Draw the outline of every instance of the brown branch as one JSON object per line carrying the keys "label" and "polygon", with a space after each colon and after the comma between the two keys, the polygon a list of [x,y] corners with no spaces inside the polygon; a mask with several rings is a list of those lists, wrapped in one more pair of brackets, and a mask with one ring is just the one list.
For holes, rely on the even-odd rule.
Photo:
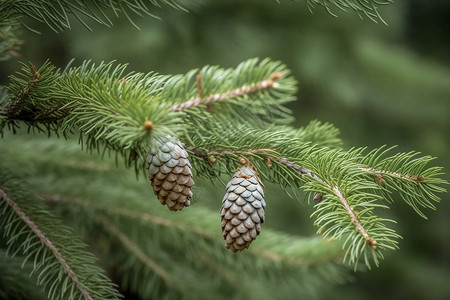
{"label": "brown branch", "polygon": [[[361,234],[365,239],[368,244],[375,250],[376,250],[376,248],[377,242],[370,237],[367,233],[362,225],[357,218],[355,213],[351,207],[349,205],[346,199],[342,194],[338,188],[337,186],[333,187],[332,189],[336,196],[337,195],[351,219],[353,224],[355,224],[356,228]],[[328,187],[330,187],[329,184]]]}
{"label": "brown branch", "polygon": [[40,229],[25,213],[11,197],[9,197],[7,193],[0,188],[0,198],[5,199],[6,203],[11,207],[19,218],[29,227],[45,246],[49,248],[53,253],[55,257],[62,266],[70,278],[75,284],[85,299],[91,300],[93,299],[89,292],[85,289],[79,280],[75,273],[69,265],[63,256],[60,251],[53,243]]}
{"label": "brown branch", "polygon": [[403,174],[395,172],[391,172],[383,170],[379,170],[371,168],[359,168],[363,171],[369,172],[370,173],[376,176],[378,181],[382,186],[383,184],[382,177],[389,176],[397,177],[397,178],[410,180],[423,183],[426,182],[426,178],[422,176],[419,176],[407,174]]}
{"label": "brown branch", "polygon": [[369,236],[364,228],[357,218],[355,213],[348,203],[346,199],[337,186],[332,186],[316,175],[310,170],[306,168],[289,161],[283,158],[281,159],[276,158],[272,158],[272,159],[289,167],[293,168],[300,173],[307,176],[324,185],[332,191],[339,199],[347,213],[350,217],[352,222],[355,226],[357,231],[359,231],[361,235],[365,238],[366,241],[375,251],[377,247],[377,242]]}
{"label": "brown branch", "polygon": [[220,93],[214,94],[206,97],[202,97],[202,90],[199,82],[200,73],[197,77],[197,81],[198,95],[195,99],[192,99],[182,103],[173,105],[170,109],[170,111],[180,111],[201,105],[205,105],[208,107],[210,107],[212,103],[224,101],[228,99],[235,98],[248,94],[254,93],[263,90],[272,88],[276,88],[280,85],[275,81],[281,77],[283,73],[276,72],[271,74],[270,78],[250,85],[246,85],[238,88]]}

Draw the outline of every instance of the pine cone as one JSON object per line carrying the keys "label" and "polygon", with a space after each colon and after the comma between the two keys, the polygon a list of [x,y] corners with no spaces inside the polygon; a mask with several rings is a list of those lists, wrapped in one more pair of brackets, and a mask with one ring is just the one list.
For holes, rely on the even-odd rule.
{"label": "pine cone", "polygon": [[191,170],[191,166],[188,160],[188,154],[179,141],[171,137],[162,137],[155,140],[155,144],[151,146],[146,158],[148,171],[148,175],[151,181],[154,192],[161,203],[168,206],[169,210],[178,211],[184,207],[190,205],[190,200],[192,196],[192,187],[194,183]]}
{"label": "pine cone", "polygon": [[222,223],[222,232],[223,236],[226,241],[226,247],[230,249],[234,252],[248,248],[253,240],[258,236],[261,230],[261,225],[264,221],[264,211],[266,204],[264,198],[264,187],[253,170],[248,167],[244,166],[237,171],[231,180],[227,185],[227,191],[224,197],[221,211]]}

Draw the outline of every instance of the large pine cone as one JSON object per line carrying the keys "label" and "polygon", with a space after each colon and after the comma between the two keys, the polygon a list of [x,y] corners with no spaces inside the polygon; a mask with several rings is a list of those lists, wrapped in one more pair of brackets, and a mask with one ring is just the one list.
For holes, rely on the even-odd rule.
{"label": "large pine cone", "polygon": [[146,159],[148,171],[148,175],[151,181],[154,192],[161,203],[168,206],[169,210],[178,211],[184,207],[190,205],[190,200],[192,196],[192,187],[194,183],[191,170],[191,166],[188,160],[188,155],[181,142],[171,137],[159,137],[150,148],[147,154]]}
{"label": "large pine cone", "polygon": [[261,225],[264,221],[264,211],[266,204],[264,198],[264,188],[254,171],[248,167],[244,166],[237,171],[231,180],[227,185],[227,191],[224,197],[221,211],[222,223],[222,232],[223,236],[226,241],[226,247],[230,249],[234,252],[248,248],[253,240],[258,236],[261,230]]}

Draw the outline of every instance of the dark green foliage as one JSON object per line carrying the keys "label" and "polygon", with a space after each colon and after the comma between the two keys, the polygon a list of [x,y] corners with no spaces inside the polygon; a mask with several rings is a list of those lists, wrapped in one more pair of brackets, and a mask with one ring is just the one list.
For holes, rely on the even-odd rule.
{"label": "dark green foliage", "polygon": [[[429,201],[440,201],[436,194],[446,191],[440,186],[446,181],[439,178],[440,168],[424,168],[430,160],[427,156],[411,161],[411,154],[399,154],[386,158],[379,164],[376,155],[382,149],[377,149],[364,158],[361,149],[347,151],[315,145],[308,141],[308,137],[315,142],[322,140],[313,132],[329,128],[313,124],[299,131],[287,126],[279,126],[290,119],[289,111],[279,104],[292,100],[296,89],[288,70],[280,62],[250,60],[241,64],[234,70],[215,67],[205,67],[200,72],[193,70],[184,75],[166,76],[152,74],[124,74],[124,66],[110,64],[91,65],[87,62],[80,67],[66,67],[64,71],[57,70],[47,62],[40,68],[24,66],[19,74],[12,77],[9,104],[3,106],[3,114],[8,118],[2,124],[13,126],[25,113],[29,126],[38,127],[48,123],[40,117],[48,111],[55,115],[47,129],[68,134],[78,130],[87,150],[98,150],[103,147],[123,156],[127,166],[134,165],[137,172],[142,169],[145,154],[149,146],[155,144],[154,137],[170,134],[185,143],[185,147],[191,154],[192,167],[199,175],[211,178],[232,173],[243,156],[256,167],[261,177],[290,190],[300,189],[324,195],[325,200],[316,206],[316,224],[323,235],[344,240],[345,260],[356,267],[361,260],[369,267],[383,257],[384,250],[397,248],[398,234],[386,225],[392,220],[376,216],[375,209],[388,208],[382,200],[390,195],[383,193],[384,181],[379,181],[383,174],[392,180],[385,180],[390,189],[400,192],[408,204],[414,207],[422,206],[434,208]],[[414,182],[405,188],[395,177]],[[328,136],[336,135],[336,131],[331,131]],[[21,79],[29,77],[31,81],[27,82]],[[145,127],[149,120],[153,126]],[[195,82],[194,74],[200,74]]]}
{"label": "dark green foliage", "polygon": [[[445,192],[442,168],[434,166],[431,156],[420,157],[417,152],[395,152],[386,147],[343,149],[338,130],[331,124],[314,121],[299,129],[292,125],[293,117],[285,105],[296,98],[296,81],[288,68],[277,61],[251,59],[233,68],[208,66],[179,75],[161,75],[151,72],[131,72],[121,63],[72,62],[60,70],[48,61],[41,66],[23,64],[22,70],[13,75],[7,88],[0,87],[0,125],[4,143],[0,144],[1,161],[13,161],[7,166],[32,184],[32,190],[48,203],[57,215],[80,233],[124,294],[141,298],[230,299],[290,299],[322,297],[328,288],[346,282],[348,274],[342,260],[357,268],[379,264],[381,258],[408,256],[388,251],[397,249],[400,235],[415,239],[396,222],[398,213],[390,214],[386,211],[401,199],[423,218],[440,200],[439,194]],[[275,10],[267,4],[228,3],[236,29],[213,12],[223,4],[207,4],[205,18],[220,25],[221,30],[199,26],[197,10],[189,22],[169,21],[165,35],[183,49],[181,56],[165,46],[162,54],[126,37],[125,47],[145,49],[145,60],[162,61],[177,72],[185,65],[203,65],[190,58],[202,56],[209,64],[207,50],[190,54],[185,42],[204,48],[203,32],[210,32],[207,44],[218,50],[210,57],[232,57],[231,61],[242,60],[232,49],[239,40],[249,49],[258,49],[257,56],[266,51],[253,42],[263,36],[271,40],[269,54],[287,52],[284,59],[300,82],[301,95],[311,98],[335,119],[346,119],[332,109],[335,103],[358,107],[370,104],[369,110],[387,112],[413,127],[447,123],[444,111],[419,102],[421,114],[410,118],[409,108],[417,104],[419,89],[445,109],[448,89],[445,74],[423,64],[412,64],[413,59],[400,50],[392,51],[370,40],[371,32],[358,25],[358,33],[350,23],[354,39],[342,34],[346,27],[332,25],[332,37],[325,38],[311,29],[322,26],[310,20],[307,27],[290,24],[296,33],[294,38],[283,35],[290,20],[301,19],[293,9]],[[300,238],[270,230],[270,223],[247,251],[235,257],[223,247],[217,208],[224,190],[220,183],[228,178],[243,161],[253,164],[268,187],[281,186],[293,199],[314,198],[313,219],[322,238]],[[15,56],[18,44],[16,33],[21,21],[37,29],[33,18],[59,32],[70,28],[74,15],[88,28],[94,27],[90,20],[110,27],[112,18],[122,14],[130,21],[133,14],[150,14],[160,4],[179,5],[166,1],[94,1],[90,7],[83,2],[53,1],[2,1],[1,6],[15,9],[0,10],[0,56],[5,59]],[[170,134],[182,141],[190,155],[196,181],[193,204],[180,214],[171,214],[153,198],[148,182],[136,181],[124,168],[116,167],[118,158],[140,173],[148,147],[154,145],[154,137]],[[321,5],[331,12],[330,5],[364,14],[373,20],[381,20],[377,7],[390,1],[313,1],[306,1],[310,7]],[[23,269],[5,270],[7,279],[43,272],[28,259]],[[258,30],[237,20],[255,17],[254,13],[265,4],[267,9]],[[21,128],[25,125],[32,131],[43,131],[66,137],[68,141],[27,136]],[[71,259],[84,265],[82,243],[75,239]],[[18,285],[4,286],[0,275],[0,297],[17,292]],[[204,195],[207,185],[200,177],[212,180],[222,191]],[[102,153],[103,161],[96,155],[83,154],[72,138],[77,135],[84,150]],[[66,286],[54,286],[49,292],[53,298],[63,297]],[[22,296],[31,295],[34,277],[23,284]],[[98,291],[109,290],[116,295],[108,280],[96,283]],[[114,39],[114,47],[97,55],[103,58],[114,54],[118,39]],[[25,256],[1,259],[14,266]],[[268,202],[269,212],[279,200],[278,195]],[[89,54],[96,48],[95,39],[89,38]],[[355,69],[360,65],[367,69],[364,77]],[[279,14],[286,22],[269,22]],[[350,86],[342,74],[353,74]],[[202,205],[208,197],[214,210]],[[308,115],[307,105],[302,104],[301,114]],[[189,25],[196,32],[190,38]],[[353,112],[350,123],[359,117]],[[116,165],[107,155],[116,156]],[[371,82],[372,74],[381,81]],[[289,228],[294,234],[300,228]],[[161,33],[151,30],[149,35]],[[375,128],[383,124],[369,124]]]}
{"label": "dark green foliage", "polygon": [[118,299],[118,294],[113,286],[102,270],[95,266],[95,257],[85,251],[85,245],[78,239],[71,235],[70,230],[62,225],[59,219],[55,218],[36,197],[31,194],[24,185],[24,183],[13,176],[8,168],[1,166],[0,171],[0,227],[7,254],[11,256],[22,256],[23,264],[32,263],[32,272],[35,276],[37,286],[42,286],[49,299],[77,299],[81,297],[88,299],[100,298],[105,299]]}
{"label": "dark green foliage", "polygon": [[[320,296],[319,286],[342,283],[349,279],[345,267],[340,264],[342,253],[339,243],[323,240],[317,237],[309,238],[300,238],[273,231],[267,228],[247,252],[232,256],[225,247],[220,231],[220,218],[217,212],[195,204],[179,213],[170,212],[158,202],[145,182],[135,180],[130,172],[116,167],[113,159],[99,161],[97,156],[88,155],[80,151],[76,141],[61,143],[57,139],[43,140],[41,136],[30,138],[23,134],[15,136],[8,136],[9,143],[0,145],[0,150],[7,155],[12,155],[17,147],[21,147],[27,138],[27,147],[22,147],[15,167],[27,169],[27,177],[36,192],[68,222],[81,230],[107,269],[120,276],[120,286],[123,291],[139,295],[143,299],[154,297],[158,298],[209,299],[213,297],[244,299],[274,299],[278,297],[295,298],[297,294],[308,298]],[[35,150],[43,154],[33,160]],[[267,295],[268,290],[274,294]]]}

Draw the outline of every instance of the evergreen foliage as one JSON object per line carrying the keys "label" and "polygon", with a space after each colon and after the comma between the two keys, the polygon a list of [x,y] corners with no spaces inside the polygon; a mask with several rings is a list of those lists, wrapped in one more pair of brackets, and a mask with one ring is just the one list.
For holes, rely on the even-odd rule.
{"label": "evergreen foliage", "polygon": [[[159,204],[144,181],[136,181],[124,167],[115,167],[115,160],[107,157],[99,161],[99,155],[89,155],[80,151],[77,141],[72,139],[62,143],[57,139],[43,140],[41,135],[31,136],[20,134],[13,136],[7,133],[8,144],[0,144],[0,150],[7,156],[16,154],[19,158],[13,167],[25,170],[24,174],[36,193],[70,224],[84,234],[92,248],[99,256],[106,269],[111,270],[121,279],[120,285],[122,290],[145,299],[153,297],[162,298],[210,299],[211,297],[228,298],[232,295],[237,299],[253,299],[285,297],[292,298],[301,295],[307,298],[315,298],[324,291],[323,285],[331,286],[348,281],[349,275],[342,263],[342,250],[338,243],[316,237],[300,238],[266,229],[246,252],[234,256],[225,248],[220,229],[220,219],[217,212],[198,205],[191,209],[175,214]],[[268,292],[262,286],[270,286],[271,295],[260,294]],[[284,280],[287,273],[296,285]],[[22,151],[16,153],[18,146]],[[36,152],[42,153],[36,158]],[[202,281],[209,284],[197,284]]]}
{"label": "evergreen foliage", "polygon": [[399,236],[385,224],[392,221],[374,215],[374,208],[387,208],[382,199],[389,199],[388,192],[399,191],[406,202],[424,217],[418,207],[435,208],[430,201],[439,201],[438,193],[446,191],[440,186],[446,181],[439,178],[441,168],[426,168],[429,157],[413,159],[414,153],[402,153],[380,160],[381,147],[364,156],[362,148],[346,151],[319,146],[294,137],[297,133],[294,128],[278,125],[291,121],[289,111],[279,105],[293,99],[295,83],[284,65],[267,59],[259,62],[253,59],[242,63],[234,70],[206,66],[201,71],[193,70],[184,75],[168,76],[136,73],[124,74],[124,66],[110,63],[95,66],[86,62],[80,67],[66,67],[64,71],[57,70],[48,62],[38,69],[32,65],[23,67],[21,72],[11,78],[10,101],[3,105],[3,127],[8,126],[16,129],[18,119],[39,129],[43,125],[48,129],[67,135],[77,129],[86,150],[94,150],[101,146],[123,155],[127,166],[134,165],[137,172],[141,169],[149,146],[155,143],[154,138],[169,134],[184,142],[187,150],[191,152],[192,166],[199,176],[217,177],[223,174],[232,174],[243,157],[256,167],[262,178],[286,187],[320,193],[327,199],[316,205],[316,224],[324,235],[345,240],[346,260],[356,267],[361,260],[368,266],[379,261],[385,249],[395,249]]}
{"label": "evergreen foliage", "polygon": [[84,251],[84,243],[70,235],[70,230],[62,225],[59,219],[55,218],[38,200],[23,187],[23,181],[19,181],[11,175],[9,169],[2,166],[0,170],[0,194],[1,200],[0,204],[1,218],[0,227],[3,234],[2,238],[6,246],[6,254],[13,256],[19,255],[23,257],[23,263],[32,262],[33,266],[31,274],[36,274],[37,285],[43,287],[48,297],[52,299],[77,299],[81,297],[88,299],[118,299],[118,294],[108,278],[95,264],[94,256]]}
{"label": "evergreen foliage", "polygon": [[[0,168],[0,245],[6,249],[6,258],[0,257],[0,265],[6,262],[15,267],[21,258],[24,268],[49,299],[115,299],[121,297],[116,288],[95,263],[94,257],[85,251],[85,247],[40,200],[47,202],[56,213],[78,230],[102,259],[100,263],[119,282],[121,291],[144,298],[162,298],[209,299],[217,297],[243,299],[314,297],[324,284],[333,285],[346,281],[348,277],[343,261],[354,268],[377,265],[388,250],[397,250],[400,236],[392,225],[396,223],[383,212],[394,204],[392,194],[397,193],[416,213],[425,218],[425,209],[434,209],[447,182],[442,178],[442,168],[431,166],[432,157],[413,152],[392,154],[393,148],[379,147],[369,151],[364,148],[342,149],[337,129],[330,124],[314,121],[299,129],[292,126],[293,116],[285,105],[295,99],[296,81],[283,63],[269,59],[250,59],[233,68],[207,66],[178,75],[126,72],[127,65],[113,62],[96,64],[86,60],[76,67],[73,61],[61,70],[48,61],[39,67],[23,63],[21,70],[10,76],[11,83],[0,91],[0,131],[6,143],[0,144],[0,153],[16,160]],[[145,158],[149,148],[156,147],[155,140],[168,135],[180,141],[187,150],[196,177],[207,179],[220,186],[241,165],[254,167],[262,180],[281,187],[293,198],[298,198],[301,190],[316,202],[312,216],[322,238],[295,238],[266,228],[247,251],[235,257],[223,247],[218,216],[205,207],[195,205],[176,215],[159,206],[147,184],[130,178],[126,168],[133,167],[138,175],[145,170]],[[112,23],[107,12],[122,13],[131,21],[128,12],[150,14],[150,5],[167,4],[176,8],[181,7],[173,1],[94,1],[92,8],[83,2],[55,1],[3,1],[1,13],[6,17],[0,24],[2,58],[9,58],[18,44],[13,29],[24,15],[45,23],[57,32],[70,28],[68,14],[81,14],[109,27]],[[363,1],[314,1],[307,1],[309,6],[333,4],[342,9],[351,9],[372,19],[381,19],[376,6],[391,2]],[[42,142],[42,137],[30,138],[22,129],[24,123],[29,130],[62,136],[68,139],[64,142],[54,138]],[[13,285],[6,289],[0,285],[0,294],[30,295],[33,287],[28,279],[22,291]],[[84,151],[101,153],[103,157],[81,153],[73,139],[76,134]],[[14,272],[0,274],[6,278],[23,276],[23,272]],[[125,169],[117,165],[118,158],[125,160]],[[112,161],[105,153],[112,153],[116,160]],[[9,170],[22,170],[15,176]],[[25,177],[32,187],[24,186]]]}

